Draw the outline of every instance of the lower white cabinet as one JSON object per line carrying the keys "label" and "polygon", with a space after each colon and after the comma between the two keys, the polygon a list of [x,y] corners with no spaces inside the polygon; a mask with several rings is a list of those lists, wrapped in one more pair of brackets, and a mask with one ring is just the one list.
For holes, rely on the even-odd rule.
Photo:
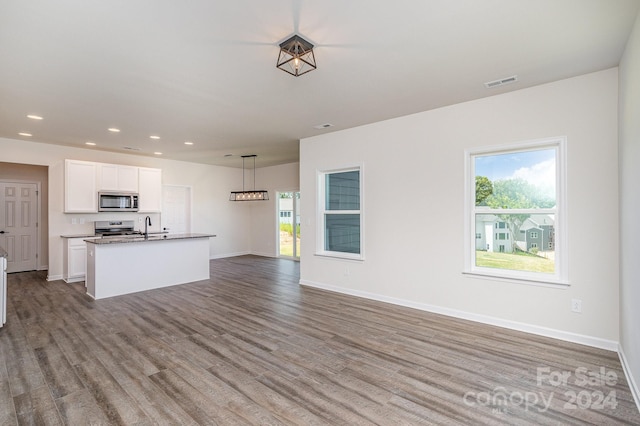
{"label": "lower white cabinet", "polygon": [[80,238],[65,238],[65,243],[64,252],[65,258],[63,270],[63,280],[68,283],[74,282],[85,281],[86,271],[86,257],[87,249],[85,241],[86,237]]}

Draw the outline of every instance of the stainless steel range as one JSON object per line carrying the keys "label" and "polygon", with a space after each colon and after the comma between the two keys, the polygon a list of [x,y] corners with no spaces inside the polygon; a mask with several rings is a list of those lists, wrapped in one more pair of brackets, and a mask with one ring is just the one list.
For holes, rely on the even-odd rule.
{"label": "stainless steel range", "polygon": [[143,233],[134,230],[135,221],[131,220],[112,220],[108,221],[94,221],[94,227],[95,235],[100,237],[119,236],[136,235],[140,235]]}

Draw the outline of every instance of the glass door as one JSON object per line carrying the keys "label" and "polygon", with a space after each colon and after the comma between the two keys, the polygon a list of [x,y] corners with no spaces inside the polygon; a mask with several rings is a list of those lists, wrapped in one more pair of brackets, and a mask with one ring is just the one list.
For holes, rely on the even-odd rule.
{"label": "glass door", "polygon": [[299,258],[300,254],[300,192],[278,192],[278,222],[279,248],[278,255],[281,257]]}

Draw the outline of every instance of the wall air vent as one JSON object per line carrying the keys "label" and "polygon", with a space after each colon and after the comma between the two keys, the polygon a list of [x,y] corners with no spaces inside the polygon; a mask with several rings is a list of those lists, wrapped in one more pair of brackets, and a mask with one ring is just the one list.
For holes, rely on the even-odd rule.
{"label": "wall air vent", "polygon": [[139,148],[127,146],[124,146],[123,149],[127,150],[136,151],[140,151],[141,149]]}
{"label": "wall air vent", "polygon": [[492,88],[516,82],[518,80],[517,75],[512,76],[501,79],[492,81],[484,83],[485,87],[488,88]]}

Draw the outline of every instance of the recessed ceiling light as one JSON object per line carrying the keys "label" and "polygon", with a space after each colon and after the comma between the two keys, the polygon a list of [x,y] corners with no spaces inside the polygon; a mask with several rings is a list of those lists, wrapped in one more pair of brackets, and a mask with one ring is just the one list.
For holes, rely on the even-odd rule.
{"label": "recessed ceiling light", "polygon": [[21,136],[27,137],[31,137],[32,135],[32,134],[24,132],[19,132],[21,133],[17,133]]}
{"label": "recessed ceiling light", "polygon": [[189,141],[185,141],[184,144],[187,145],[193,145],[194,143]]}
{"label": "recessed ceiling light", "polygon": [[88,141],[84,143],[87,145],[94,146],[97,144],[94,142]]}
{"label": "recessed ceiling light", "polygon": [[108,131],[115,133],[121,132],[120,131],[120,129],[114,128],[109,128]]}
{"label": "recessed ceiling light", "polygon": [[157,140],[161,138],[160,137],[156,135],[151,135],[150,138],[151,139]]}
{"label": "recessed ceiling light", "polygon": [[160,152],[154,152],[155,155],[161,155],[164,153]]}
{"label": "recessed ceiling light", "polygon": [[33,115],[31,114],[26,116],[28,117],[28,118],[36,120],[41,120],[44,118],[42,117],[37,115]]}
{"label": "recessed ceiling light", "polygon": [[334,125],[329,123],[323,123],[325,124],[320,124],[312,127],[316,128],[314,129],[325,129],[331,127],[335,126]]}

